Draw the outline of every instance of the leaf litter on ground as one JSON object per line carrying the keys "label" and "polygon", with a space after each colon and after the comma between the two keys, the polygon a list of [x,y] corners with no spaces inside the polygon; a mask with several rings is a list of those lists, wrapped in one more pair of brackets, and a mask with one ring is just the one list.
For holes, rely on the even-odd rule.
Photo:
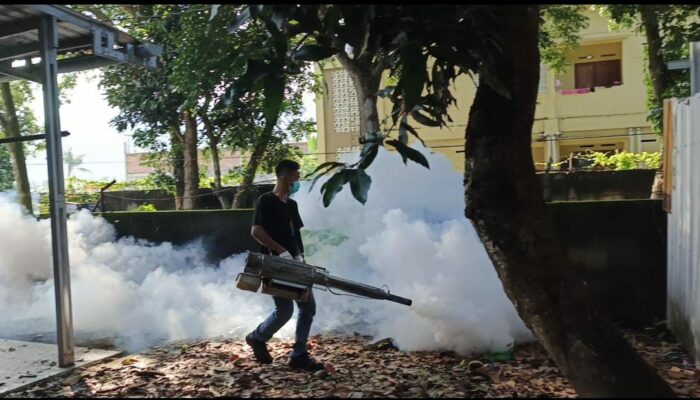
{"label": "leaf litter on ground", "polygon": [[[43,381],[19,391],[6,394],[7,398],[30,397],[244,397],[329,397],[352,398],[375,397],[576,397],[575,391],[538,343],[517,344],[502,352],[462,356],[450,351],[427,351],[405,352],[397,350],[393,340],[389,338],[373,342],[371,337],[358,334],[351,335],[325,334],[311,337],[308,345],[313,357],[325,364],[325,369],[314,374],[293,370],[287,366],[287,357],[293,343],[288,340],[275,340],[267,344],[275,362],[262,366],[253,359],[252,350],[240,339],[180,341],[152,348],[146,351],[76,369],[72,374]],[[673,388],[679,397],[700,397],[700,374],[685,351],[669,336],[653,331],[625,331],[627,339]]]}

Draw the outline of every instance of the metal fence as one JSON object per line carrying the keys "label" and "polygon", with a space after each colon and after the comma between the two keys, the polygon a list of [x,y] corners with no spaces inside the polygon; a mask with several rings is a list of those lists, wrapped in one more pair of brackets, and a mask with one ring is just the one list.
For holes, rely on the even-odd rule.
{"label": "metal fence", "polygon": [[667,119],[672,125],[672,142],[666,151],[670,151],[670,174],[672,189],[670,199],[670,212],[668,216],[668,239],[667,262],[668,269],[667,292],[667,310],[668,324],[676,336],[694,355],[696,364],[700,363],[700,183],[700,94],[687,99],[679,100],[673,105],[672,118]]}

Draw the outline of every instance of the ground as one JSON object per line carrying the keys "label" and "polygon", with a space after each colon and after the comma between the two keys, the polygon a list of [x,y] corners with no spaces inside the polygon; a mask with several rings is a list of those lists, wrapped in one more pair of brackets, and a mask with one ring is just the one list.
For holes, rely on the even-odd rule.
{"label": "ground", "polygon": [[[368,336],[345,336],[326,334],[312,337],[308,344],[314,357],[328,366],[315,374],[292,371],[285,363],[292,344],[288,341],[276,341],[268,344],[275,360],[273,364],[261,366],[253,360],[251,349],[241,340],[205,340],[177,342],[76,370],[70,375],[41,382],[20,392],[8,394],[7,398],[28,397],[210,397],[214,396],[257,397],[498,397],[575,397],[575,392],[548,357],[543,348],[537,343],[518,345],[510,352],[462,357],[452,352],[402,352],[393,348],[391,340],[372,342]],[[666,331],[626,331],[626,337],[681,397],[700,397],[700,373],[687,355]]]}

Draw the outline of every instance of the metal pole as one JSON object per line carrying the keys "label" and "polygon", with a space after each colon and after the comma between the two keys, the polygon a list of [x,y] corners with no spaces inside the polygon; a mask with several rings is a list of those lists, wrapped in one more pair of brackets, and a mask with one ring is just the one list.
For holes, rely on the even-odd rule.
{"label": "metal pole", "polygon": [[65,367],[74,366],[74,341],[72,319],[69,260],[68,252],[62,150],[60,126],[57,75],[58,70],[56,56],[58,44],[56,18],[52,16],[43,16],[40,21],[39,34],[40,41],[41,77],[43,92],[45,119],[45,131],[47,142],[47,157],[49,184],[50,207],[52,242],[52,250],[54,273],[59,367]]}
{"label": "metal pole", "polygon": [[700,93],[700,42],[690,42],[690,72],[691,92],[691,96]]}

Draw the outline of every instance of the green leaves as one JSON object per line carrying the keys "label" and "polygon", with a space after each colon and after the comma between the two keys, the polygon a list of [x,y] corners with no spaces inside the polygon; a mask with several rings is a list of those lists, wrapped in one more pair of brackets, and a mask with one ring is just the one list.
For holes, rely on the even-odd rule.
{"label": "green leaves", "polygon": [[370,143],[365,143],[361,152],[361,158],[359,164],[359,168],[364,169],[368,168],[371,164],[376,156],[378,152],[379,146],[379,142],[368,142]]}
{"label": "green leaves", "polygon": [[[581,5],[565,4],[561,5],[550,4],[543,5],[540,9],[541,20],[539,34],[539,46],[542,62],[548,64],[558,72],[564,72],[568,66],[566,58],[566,53],[579,46],[581,38],[580,32],[588,25],[588,18],[585,14],[585,7]],[[603,7],[631,9],[639,6],[635,5],[608,5],[596,7]]]}
{"label": "green leaves", "polygon": [[434,127],[438,127],[440,126],[440,122],[429,118],[421,113],[417,110],[413,110],[410,115],[418,122],[424,125]]}
{"label": "green leaves", "polygon": [[[408,121],[402,121],[400,124],[400,132],[402,130],[410,132],[413,135],[421,142],[424,147],[427,147],[425,143],[422,138],[418,135],[417,131],[406,122]],[[432,119],[431,122],[433,122]],[[406,142],[403,143],[406,144]]]}
{"label": "green leaves", "polygon": [[350,177],[350,170],[346,169],[340,171],[335,174],[327,181],[323,184],[321,188],[322,196],[324,207],[328,207],[337,193],[341,191],[344,184],[347,183]]}
{"label": "green leaves", "polygon": [[397,86],[390,85],[388,87],[387,85],[384,89],[380,89],[377,93],[377,96],[385,98],[389,98],[392,94],[396,87]]}
{"label": "green leaves", "polygon": [[284,99],[285,83],[285,77],[281,74],[276,75],[274,74],[268,74],[264,85],[265,95],[263,112],[266,120],[266,129],[271,129],[276,123]]}
{"label": "green leaves", "polygon": [[401,142],[397,140],[391,140],[384,142],[395,147],[400,154],[405,165],[408,159],[409,159],[429,169],[429,164],[426,158],[418,151],[407,146]]}
{"label": "green leaves", "polygon": [[414,45],[405,48],[402,53],[402,68],[399,82],[397,86],[401,88],[404,102],[404,110],[409,110],[413,109],[420,99],[423,88],[427,79],[426,63],[427,57],[418,46]]}
{"label": "green leaves", "polygon": [[333,47],[327,46],[309,44],[305,44],[300,47],[292,56],[293,60],[298,60],[314,62],[330,57],[339,52],[340,50]]}
{"label": "green leaves", "polygon": [[243,73],[233,84],[227,91],[223,98],[223,105],[227,106],[230,105],[238,100],[240,96],[250,91],[253,86],[268,75],[269,66],[261,61],[254,59],[247,59],[245,71]]}
{"label": "green leaves", "polygon": [[210,14],[209,21],[213,20],[216,16],[221,5],[222,4],[212,4],[210,10]]}
{"label": "green leaves", "polygon": [[349,178],[351,189],[353,195],[358,201],[364,205],[367,200],[367,195],[372,181],[370,177],[365,173],[364,169],[359,168],[352,170],[345,170],[348,171],[354,171],[354,173],[350,173]]}
{"label": "green leaves", "polygon": [[322,196],[324,207],[328,207],[334,198],[342,189],[345,184],[349,182],[353,196],[364,205],[367,200],[367,196],[371,183],[371,179],[362,168],[355,169],[353,168],[346,168],[333,175],[321,188]]}
{"label": "green leaves", "polygon": [[231,34],[236,33],[241,26],[250,20],[252,16],[251,13],[251,8],[248,6],[242,9],[240,14],[236,18],[234,22],[229,26],[228,31]]}
{"label": "green leaves", "polygon": [[307,177],[311,176],[323,169],[326,168],[323,172],[319,173],[313,180],[311,184],[309,190],[309,194],[318,180],[319,178],[327,173],[336,168],[348,166],[346,165],[348,164],[339,162],[332,161],[323,163],[317,167],[314,171],[305,176]]}

